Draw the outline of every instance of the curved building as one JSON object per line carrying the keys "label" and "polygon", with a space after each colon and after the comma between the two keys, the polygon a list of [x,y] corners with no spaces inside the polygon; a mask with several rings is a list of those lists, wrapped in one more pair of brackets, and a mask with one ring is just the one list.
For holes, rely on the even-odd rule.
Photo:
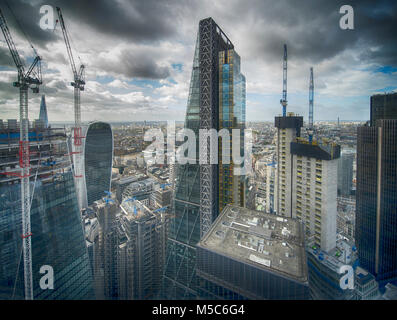
{"label": "curved building", "polygon": [[84,148],[84,166],[86,191],[85,200],[85,205],[87,206],[91,205],[94,201],[101,199],[105,195],[105,191],[110,191],[111,183],[112,162],[113,154],[113,133],[111,127],[108,123],[100,122],[91,122],[86,129]]}

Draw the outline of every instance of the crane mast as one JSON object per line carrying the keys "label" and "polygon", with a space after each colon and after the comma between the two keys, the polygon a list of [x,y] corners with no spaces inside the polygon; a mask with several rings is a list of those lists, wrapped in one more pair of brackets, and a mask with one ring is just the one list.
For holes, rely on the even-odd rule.
{"label": "crane mast", "polygon": [[82,193],[83,189],[82,158],[82,140],[81,117],[80,96],[80,92],[84,90],[85,83],[84,78],[85,66],[82,64],[77,72],[72,52],[67,31],[62,14],[61,9],[57,6],[57,11],[60,25],[62,30],[63,36],[67,51],[74,78],[74,81],[70,83],[74,90],[74,112],[75,124],[73,132],[73,145],[74,171],[79,208],[82,209],[83,205]]}
{"label": "crane mast", "polygon": [[287,46],[288,45],[284,44],[284,48],[283,67],[283,89],[282,100],[281,98],[280,103],[282,106],[283,114],[284,118],[286,116],[287,98]]}
{"label": "crane mast", "polygon": [[21,180],[22,236],[22,242],[24,265],[24,276],[25,300],[33,300],[32,258],[31,251],[31,227],[30,206],[31,202],[29,181],[30,173],[29,142],[28,136],[29,132],[28,103],[28,89],[31,88],[34,93],[39,93],[39,87],[42,83],[41,66],[41,58],[37,55],[26,73],[7,24],[5,18],[0,8],[0,26],[13,59],[18,71],[18,80],[12,84],[20,89],[20,130],[19,153],[19,165],[21,169],[19,176]]}
{"label": "crane mast", "polygon": [[309,142],[312,143],[314,130],[313,121],[313,112],[314,92],[314,88],[313,71],[313,67],[311,67],[310,70],[310,74],[309,93],[309,121],[308,130]]}

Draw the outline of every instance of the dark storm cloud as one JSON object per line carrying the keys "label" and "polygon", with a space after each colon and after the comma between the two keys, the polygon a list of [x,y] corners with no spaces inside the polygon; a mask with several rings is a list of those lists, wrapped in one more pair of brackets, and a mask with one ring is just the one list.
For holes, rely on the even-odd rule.
{"label": "dark storm cloud", "polygon": [[12,35],[16,32],[22,37],[25,38],[25,34],[35,47],[45,47],[46,43],[56,40],[57,38],[56,34],[47,30],[42,30],[39,25],[40,17],[41,17],[39,12],[40,6],[36,4],[36,2],[29,3],[26,1],[16,0],[0,0],[0,7],[2,10]]}
{"label": "dark storm cloud", "polygon": [[[246,16],[256,21],[263,23],[264,28],[252,31],[254,36],[248,40],[252,49],[252,53],[271,61],[279,61],[283,43],[287,43],[289,51],[295,60],[310,61],[314,64],[333,57],[347,49],[357,50],[363,59],[376,63],[397,65],[397,9],[397,2],[391,0],[387,1],[371,1],[343,0],[327,1],[323,0],[291,1],[261,1],[250,1],[251,9],[246,10]],[[342,30],[339,26],[339,21],[342,16],[339,12],[339,8],[347,3],[354,8],[354,30]],[[239,2],[233,12],[244,12],[243,9],[247,2]],[[370,51],[373,46],[378,47],[378,51]]]}
{"label": "dark storm cloud", "polygon": [[58,1],[54,0],[49,2],[61,7],[64,12],[70,14],[77,20],[92,27],[98,32],[110,35],[115,37],[141,41],[145,41],[158,40],[171,35],[176,31],[176,25],[173,23],[176,16],[175,11],[185,2],[179,1],[138,0],[112,1],[107,0],[85,1],[80,0]]}
{"label": "dark storm cloud", "polygon": [[[246,42],[251,56],[268,61],[279,61],[283,43],[287,43],[290,55],[295,59],[317,63],[333,57],[347,49],[358,49],[362,59],[383,64],[397,65],[397,2],[392,0],[375,1],[371,0],[307,0],[303,1],[271,0],[227,1],[227,6],[217,5],[217,2],[162,0],[123,0],[119,1],[103,0],[90,1],[86,0],[39,0],[28,3],[22,0],[8,1],[26,32],[35,44],[42,45],[57,38],[56,34],[41,30],[38,25],[40,6],[44,4],[61,7],[67,23],[78,23],[86,26],[98,33],[110,36],[115,39],[149,43],[154,41],[176,39],[180,36],[183,23],[192,19],[191,23],[197,24],[199,19],[212,14],[215,19],[219,17],[226,23],[242,27],[246,25],[254,26],[251,30],[247,30],[246,38],[234,41]],[[345,4],[353,5],[356,30],[340,30],[339,25],[340,14],[339,8]],[[233,29],[228,28],[227,33],[233,33]],[[372,47],[379,47],[377,51],[371,50]],[[0,0],[2,8],[5,0]],[[255,29],[255,25],[261,26]]]}
{"label": "dark storm cloud", "polygon": [[22,27],[35,45],[44,46],[47,42],[55,40],[57,36],[56,34],[47,30],[42,30],[39,26],[41,15],[39,12],[41,5],[50,5],[54,7],[54,19],[57,19],[57,14],[55,10],[57,6],[61,7],[65,21],[67,25],[73,22],[91,27],[94,31],[114,37],[144,42],[163,39],[175,33],[177,29],[175,22],[178,14],[178,8],[187,6],[188,1],[130,0],[119,1],[105,0],[70,0],[66,1],[54,0],[38,0],[29,2],[22,0],[0,0],[0,5],[5,13],[8,24],[19,33],[23,34],[12,13],[14,13]]}
{"label": "dark storm cloud", "polygon": [[18,89],[11,84],[13,83],[8,82],[4,82],[0,81],[0,85],[1,99],[4,100],[8,100],[15,99],[18,93]]}
{"label": "dark storm cloud", "polygon": [[0,47],[0,66],[13,67],[14,67],[14,64],[11,55],[10,55],[8,47]]}
{"label": "dark storm cloud", "polygon": [[99,65],[102,65],[102,68],[106,71],[114,74],[115,75],[122,75],[128,78],[135,78],[158,79],[163,79],[167,78],[170,74],[168,67],[158,65],[155,58],[149,54],[143,51],[137,52],[138,51],[123,50],[116,61],[112,61],[100,60]]}

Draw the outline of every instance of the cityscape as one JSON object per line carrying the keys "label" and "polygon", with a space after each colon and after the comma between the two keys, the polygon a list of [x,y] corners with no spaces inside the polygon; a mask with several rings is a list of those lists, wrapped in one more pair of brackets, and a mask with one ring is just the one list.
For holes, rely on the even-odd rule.
{"label": "cityscape", "polygon": [[[322,8],[308,0],[303,7],[313,5],[328,23],[330,41],[340,36],[340,44],[312,44],[317,41],[327,42],[314,22],[306,24],[313,41],[299,38],[294,23],[302,23],[306,16],[290,1],[267,1],[271,12],[261,17],[262,3],[256,0],[242,17],[254,17],[244,27],[230,20],[245,4],[233,0],[228,8],[202,9],[211,4],[140,1],[98,1],[89,14],[86,2],[0,1],[0,218],[0,300],[313,300],[397,300],[397,41],[396,37],[397,5],[392,1],[375,2],[328,3]],[[261,40],[258,33],[264,19],[272,23],[271,15],[277,15],[284,10],[296,10],[296,19],[286,12],[286,18]],[[171,20],[180,21],[183,31],[174,31]],[[97,23],[108,15],[109,30]],[[370,20],[375,25],[381,19],[377,31],[369,31]],[[173,6],[178,9],[166,19],[158,12],[167,15]],[[373,35],[383,31],[390,37]],[[191,13],[190,19],[178,16]],[[342,66],[330,65],[345,60]],[[141,19],[153,19],[149,25]]]}

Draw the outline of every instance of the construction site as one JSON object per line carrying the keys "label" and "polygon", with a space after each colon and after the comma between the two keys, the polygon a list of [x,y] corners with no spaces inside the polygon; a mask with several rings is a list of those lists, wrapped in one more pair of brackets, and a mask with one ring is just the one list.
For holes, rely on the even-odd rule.
{"label": "construction site", "polygon": [[[10,14],[20,28],[34,54],[33,63],[27,68],[19,53],[12,36],[2,9],[0,9],[0,26],[18,75],[17,80],[11,84],[19,89],[19,121],[12,119],[6,122],[0,121],[0,204],[0,232],[3,236],[3,244],[0,248],[0,257],[4,264],[0,271],[0,296],[5,299],[89,299],[94,298],[87,250],[85,246],[84,235],[81,223],[82,191],[84,186],[82,156],[82,138],[80,100],[80,91],[84,90],[84,63],[76,70],[68,35],[60,8],[57,8],[58,19],[66,47],[74,81],[70,84],[74,89],[74,113],[75,123],[71,135],[67,135],[65,128],[59,129],[49,128],[47,114],[40,120],[29,123],[28,93],[30,88],[34,94],[39,93],[39,87],[43,84],[41,68],[42,59],[21,26],[10,6],[6,3]],[[39,290],[39,272],[42,265],[49,265],[52,269],[57,268],[57,291]],[[67,279],[75,279],[72,283]]]}

